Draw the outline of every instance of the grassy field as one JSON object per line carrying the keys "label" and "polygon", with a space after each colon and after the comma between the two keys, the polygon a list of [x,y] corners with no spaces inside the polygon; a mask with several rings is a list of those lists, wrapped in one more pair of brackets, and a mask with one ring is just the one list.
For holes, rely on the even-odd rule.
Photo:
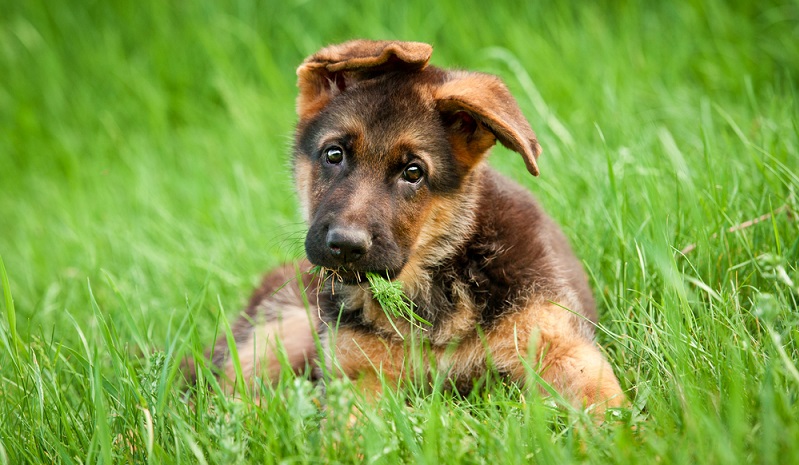
{"label": "grassy field", "polygon": [[[795,1],[595,2],[526,2],[505,6],[473,1],[346,2],[332,1],[65,2],[0,0],[0,255],[4,264],[0,326],[0,464],[43,463],[678,463],[799,463],[799,199],[799,3]],[[355,37],[419,40],[435,44],[434,64],[480,70],[502,75],[517,97],[544,147],[540,178],[530,178],[517,155],[497,147],[491,164],[529,188],[564,227],[592,277],[601,312],[599,338],[634,406],[619,420],[595,428],[585,415],[509,385],[457,401],[444,394],[391,393],[377,407],[364,405],[344,380],[330,381],[322,410],[319,386],[287,376],[274,386],[260,386],[260,401],[199,392],[189,404],[182,395],[179,359],[201,352],[237,313],[264,270],[302,255],[303,226],[296,210],[289,165],[297,63],[321,46]],[[345,426],[352,404],[364,409],[360,424]]]}

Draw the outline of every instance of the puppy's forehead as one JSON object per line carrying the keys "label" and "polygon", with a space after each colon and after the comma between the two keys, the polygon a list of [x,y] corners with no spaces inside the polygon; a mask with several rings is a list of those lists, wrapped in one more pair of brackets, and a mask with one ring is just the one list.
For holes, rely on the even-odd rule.
{"label": "puppy's forehead", "polygon": [[441,136],[440,128],[430,92],[423,87],[398,79],[380,79],[360,84],[335,98],[326,110],[327,115],[329,134],[346,134],[352,137],[356,150],[362,153],[384,153],[403,147],[408,150],[420,148]]}

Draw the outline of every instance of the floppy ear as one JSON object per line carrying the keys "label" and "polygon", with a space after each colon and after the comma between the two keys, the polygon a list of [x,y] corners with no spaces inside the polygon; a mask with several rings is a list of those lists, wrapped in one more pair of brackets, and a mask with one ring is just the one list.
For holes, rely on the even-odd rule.
{"label": "floppy ear", "polygon": [[314,116],[336,95],[354,83],[389,71],[402,70],[412,71],[423,69],[427,64],[432,53],[432,46],[417,42],[354,40],[345,43],[324,48],[306,59],[297,70],[299,93],[297,104],[297,112],[301,120]]}
{"label": "floppy ear", "polygon": [[435,92],[436,105],[450,134],[450,138],[457,160],[468,167],[474,166],[485,154],[488,149],[498,140],[506,147],[521,154],[530,173],[537,177],[539,173],[536,161],[542,150],[533,131],[507,88],[500,79],[492,75],[468,72],[450,72],[448,80],[438,87]]}

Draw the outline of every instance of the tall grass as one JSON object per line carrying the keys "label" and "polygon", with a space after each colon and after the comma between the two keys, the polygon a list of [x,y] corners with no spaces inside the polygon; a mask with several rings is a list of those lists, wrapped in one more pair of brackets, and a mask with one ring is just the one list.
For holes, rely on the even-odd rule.
{"label": "tall grass", "polygon": [[[799,107],[797,103],[799,3],[786,2],[623,2],[490,4],[476,1],[408,2],[57,2],[0,0],[0,252],[5,268],[0,329],[0,463],[230,463],[235,462],[588,463],[799,463],[799,312],[799,222]],[[599,338],[634,406],[624,420],[596,428],[580,413],[557,407],[533,391],[503,385],[462,400],[437,392],[389,392],[376,407],[365,404],[345,380],[330,381],[323,397],[319,387],[286,374],[277,384],[255,386],[259,399],[218,395],[214,380],[187,401],[181,388],[180,359],[201,353],[240,309],[262,271],[302,255],[303,226],[296,210],[289,164],[297,63],[320,46],[354,37],[420,40],[435,44],[434,64],[495,72],[507,81],[542,142],[541,178],[530,178],[517,154],[495,148],[491,164],[531,189],[564,228],[589,271],[601,308]],[[357,425],[349,425],[353,407],[363,412]]]}

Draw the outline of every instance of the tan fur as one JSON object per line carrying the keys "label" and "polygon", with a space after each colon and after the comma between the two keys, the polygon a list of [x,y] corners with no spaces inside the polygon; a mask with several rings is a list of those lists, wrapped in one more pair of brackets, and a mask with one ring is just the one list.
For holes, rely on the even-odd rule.
{"label": "tan fur", "polygon": [[[458,240],[440,241],[442,234],[449,233],[464,240],[471,231],[475,204],[474,198],[476,194],[475,187],[468,182],[461,193],[451,197],[433,199],[423,222],[417,234],[414,245],[414,253],[402,274],[409,273],[420,265],[430,266],[451,255],[460,244]],[[417,279],[403,279],[401,274],[399,280],[413,284]]]}
{"label": "tan fur", "polygon": [[300,202],[301,214],[306,223],[310,221],[311,204],[310,204],[312,196],[312,178],[310,174],[311,172],[308,161],[302,160],[303,161],[298,161],[295,167],[295,179],[296,191]]}

